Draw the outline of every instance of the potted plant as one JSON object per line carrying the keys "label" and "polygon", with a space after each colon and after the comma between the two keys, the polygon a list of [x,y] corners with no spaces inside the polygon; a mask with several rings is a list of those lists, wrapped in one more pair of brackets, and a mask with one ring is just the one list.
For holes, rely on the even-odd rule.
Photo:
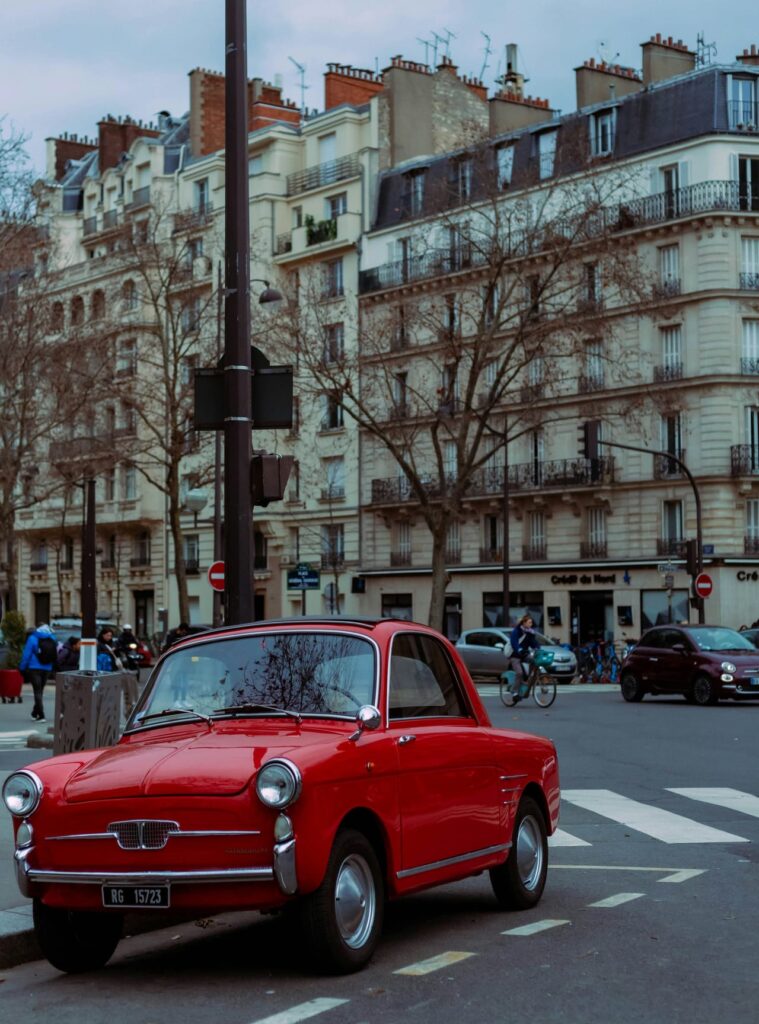
{"label": "potted plant", "polygon": [[20,663],[26,639],[26,623],[22,613],[11,610],[4,615],[0,624],[4,640],[5,648],[4,664],[0,671],[0,695],[3,703],[16,701],[21,702],[21,692],[23,681],[23,677],[18,667]]}

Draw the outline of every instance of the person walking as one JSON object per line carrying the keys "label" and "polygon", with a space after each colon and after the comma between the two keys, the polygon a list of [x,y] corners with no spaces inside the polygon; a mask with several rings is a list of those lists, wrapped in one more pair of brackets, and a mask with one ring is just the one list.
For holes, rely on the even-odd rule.
{"label": "person walking", "polygon": [[62,645],[58,651],[57,660],[57,669],[60,671],[77,671],[79,667],[79,657],[81,641],[79,637],[74,636],[70,636],[66,642]]}
{"label": "person walking", "polygon": [[34,705],[31,714],[32,720],[45,721],[43,693],[47,678],[55,672],[57,657],[57,645],[54,633],[49,625],[42,623],[29,636],[26,641],[19,666],[20,671],[25,674],[33,689]]}
{"label": "person walking", "polygon": [[113,646],[113,630],[109,627],[103,627],[100,631],[97,638],[97,670],[100,672],[114,672],[120,670],[123,666]]}
{"label": "person walking", "polygon": [[510,689],[514,696],[513,703],[516,704],[520,699],[520,689],[524,681],[523,661],[528,657],[531,651],[537,650],[538,644],[534,629],[534,623],[531,615],[525,614],[520,619],[518,623],[511,633],[510,638],[512,653],[510,660],[510,666],[514,674],[514,683]]}
{"label": "person walking", "polygon": [[171,630],[167,635],[165,644],[163,648],[163,653],[171,647],[186,636],[190,634],[190,627],[188,623],[184,622],[180,622],[178,626]]}

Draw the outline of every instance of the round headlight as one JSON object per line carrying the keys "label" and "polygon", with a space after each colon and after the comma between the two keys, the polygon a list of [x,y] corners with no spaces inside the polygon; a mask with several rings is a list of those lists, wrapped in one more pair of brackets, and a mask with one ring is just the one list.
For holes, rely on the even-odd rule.
{"label": "round headlight", "polygon": [[4,785],[2,793],[5,805],[11,814],[23,817],[29,815],[38,807],[42,794],[42,784],[38,777],[29,771],[19,771],[9,776]]}
{"label": "round headlight", "polygon": [[725,672],[732,673],[736,671],[736,666],[730,662],[726,661],[721,664],[721,669]]}
{"label": "round headlight", "polygon": [[275,808],[283,808],[294,802],[300,793],[301,783],[300,773],[295,765],[285,760],[277,760],[266,763],[259,772],[256,782],[256,791],[260,800],[266,805]]}

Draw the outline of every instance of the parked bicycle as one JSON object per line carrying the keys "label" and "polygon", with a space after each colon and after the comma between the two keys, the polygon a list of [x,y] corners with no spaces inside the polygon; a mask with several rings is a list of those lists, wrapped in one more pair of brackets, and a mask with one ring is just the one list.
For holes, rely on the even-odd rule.
{"label": "parked bicycle", "polygon": [[[522,699],[528,698],[531,694],[536,705],[542,708],[548,708],[556,699],[557,687],[556,681],[549,671],[554,659],[553,652],[539,648],[528,661],[523,662],[523,669],[525,673],[525,678],[520,688],[518,696]],[[507,707],[514,706],[516,694],[511,688],[511,677],[513,673],[504,672],[501,677],[500,684],[500,695],[502,703]]]}

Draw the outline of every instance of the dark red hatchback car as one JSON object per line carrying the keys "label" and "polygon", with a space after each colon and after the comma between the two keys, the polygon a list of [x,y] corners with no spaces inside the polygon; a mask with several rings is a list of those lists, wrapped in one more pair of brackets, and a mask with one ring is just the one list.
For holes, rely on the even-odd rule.
{"label": "dark red hatchback car", "polygon": [[694,625],[686,626],[664,625],[648,630],[623,662],[620,680],[622,696],[626,701],[639,701],[647,694],[682,694],[688,700],[701,705],[715,704],[720,698],[745,699],[759,699],[759,650],[736,630],[718,626]]}

